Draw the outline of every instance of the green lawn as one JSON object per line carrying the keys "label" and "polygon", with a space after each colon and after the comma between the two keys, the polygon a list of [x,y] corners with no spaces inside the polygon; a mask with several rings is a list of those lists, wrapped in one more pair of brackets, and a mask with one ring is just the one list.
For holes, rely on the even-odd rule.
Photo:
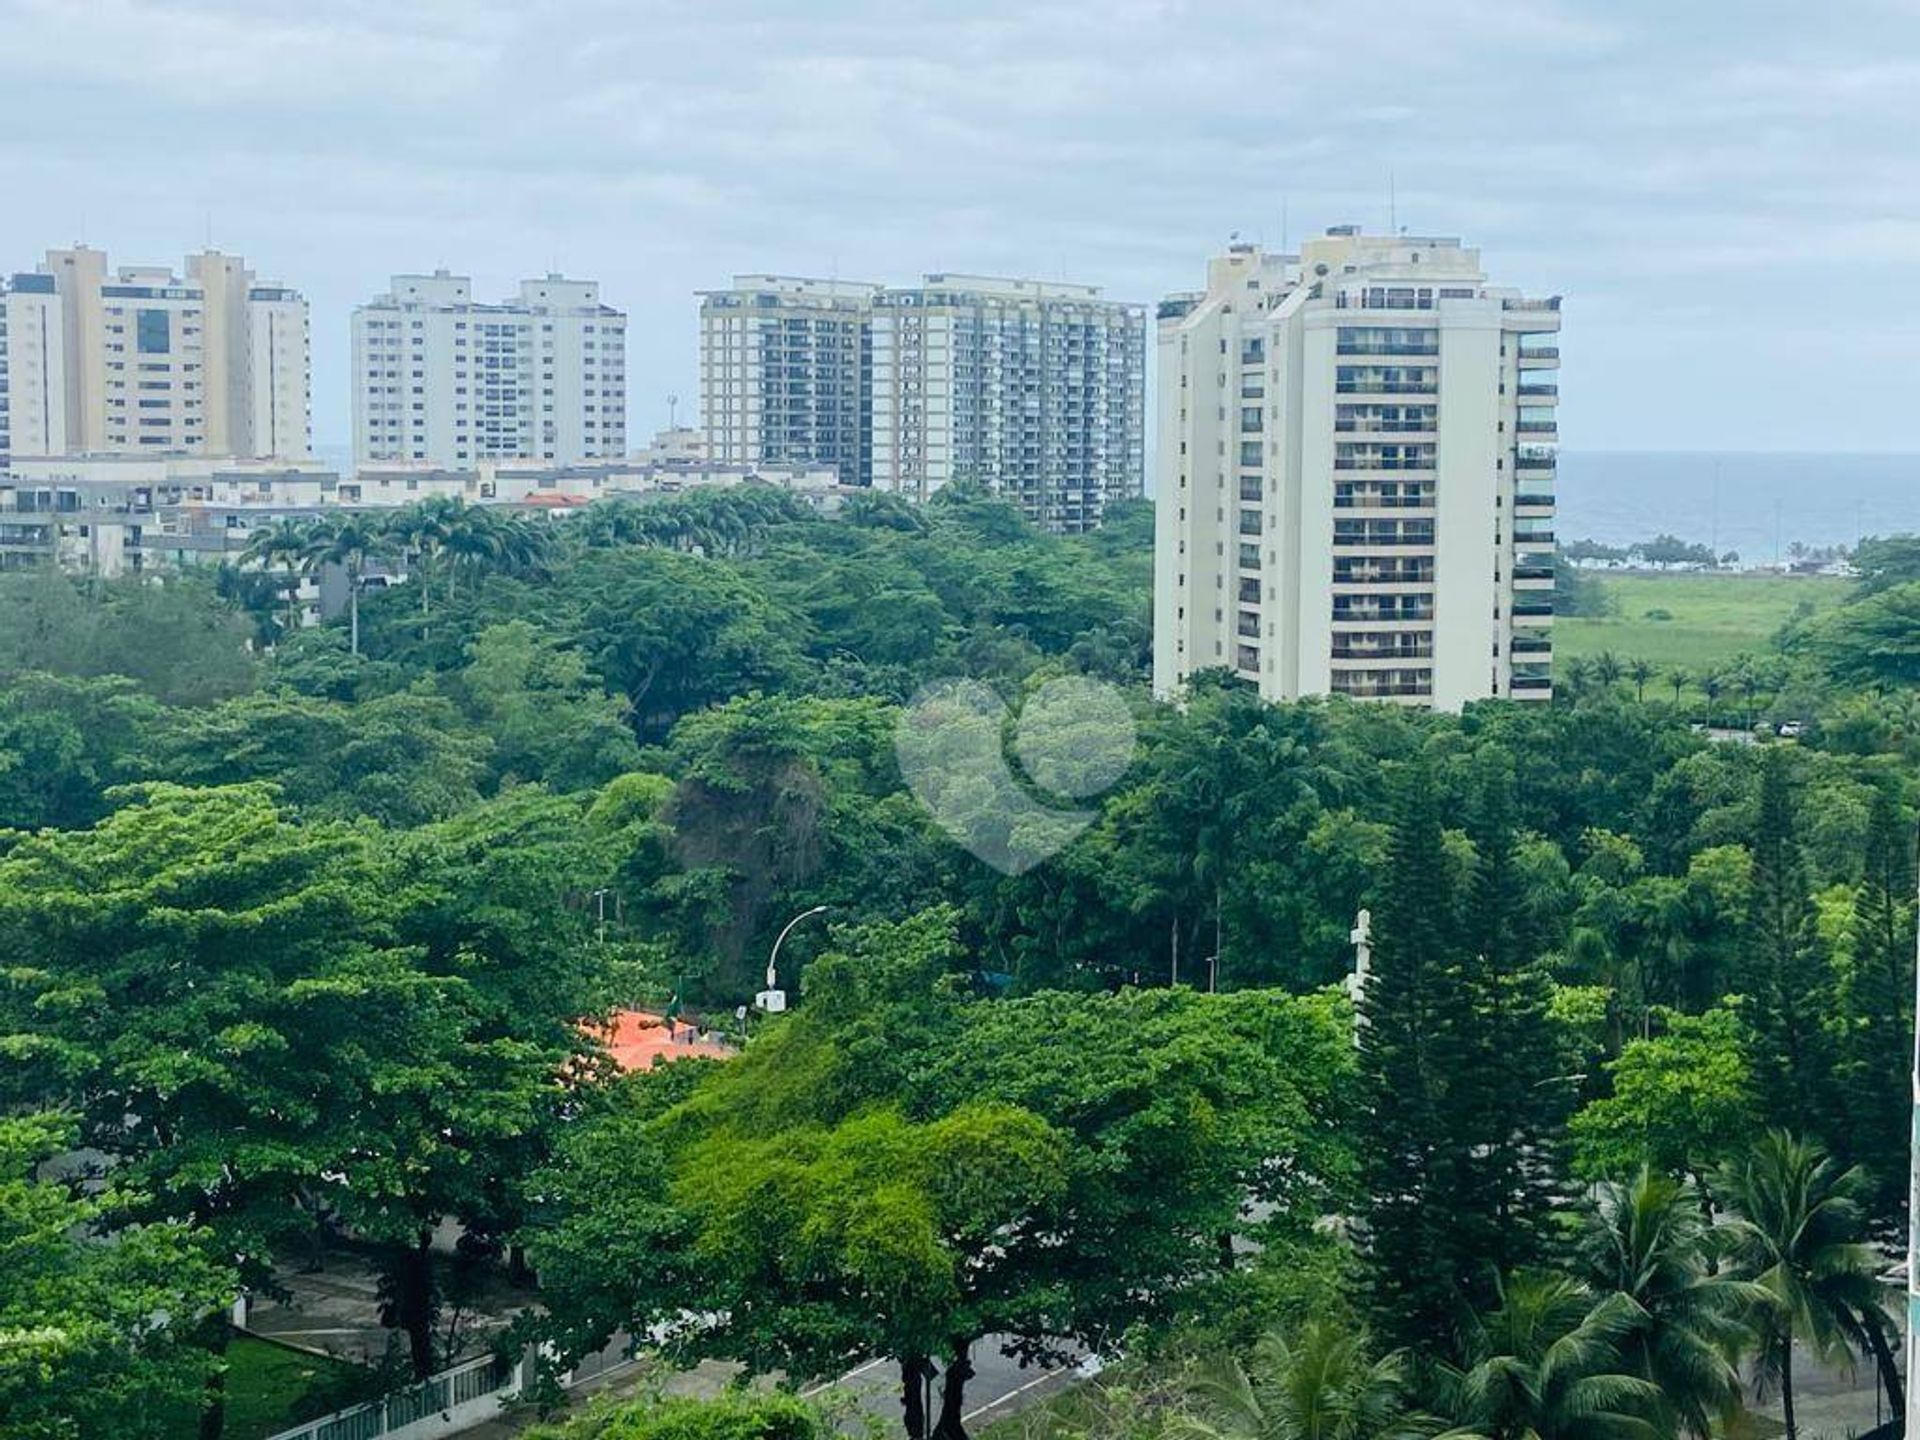
{"label": "green lawn", "polygon": [[[1605,618],[1564,617],[1554,623],[1554,652],[1557,663],[1611,651],[1624,665],[1643,658],[1663,671],[1680,668],[1695,674],[1725,666],[1741,653],[1765,653],[1774,634],[1804,602],[1821,611],[1841,602],[1855,583],[1843,578],[1732,574],[1620,574],[1599,577],[1613,604]],[[1649,612],[1664,612],[1671,618],[1659,618]]]}
{"label": "green lawn", "polygon": [[[373,1372],[357,1366],[244,1335],[236,1335],[228,1349],[226,1440],[258,1440],[371,1396],[368,1392],[377,1385]],[[184,1414],[172,1431],[187,1440],[198,1433],[197,1418]]]}

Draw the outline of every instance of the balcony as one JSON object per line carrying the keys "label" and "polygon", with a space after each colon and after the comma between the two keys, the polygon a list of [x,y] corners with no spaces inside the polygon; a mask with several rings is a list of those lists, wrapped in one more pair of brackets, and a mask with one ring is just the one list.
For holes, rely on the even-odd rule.
{"label": "balcony", "polygon": [[1524,399],[1534,399],[1557,400],[1558,394],[1558,383],[1521,383],[1516,388],[1517,397]]}
{"label": "balcony", "polygon": [[1435,395],[1438,389],[1437,381],[1414,381],[1338,380],[1335,393],[1396,396]]}

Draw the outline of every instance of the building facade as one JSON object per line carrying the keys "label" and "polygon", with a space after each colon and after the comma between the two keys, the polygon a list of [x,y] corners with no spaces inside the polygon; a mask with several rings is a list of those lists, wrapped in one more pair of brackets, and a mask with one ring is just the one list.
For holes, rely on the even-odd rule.
{"label": "building facade", "polygon": [[0,475],[0,572],[57,564],[66,570],[105,577],[238,560],[254,533],[279,521],[319,519],[342,511],[387,513],[437,497],[534,512],[564,520],[598,500],[619,497],[641,502],[701,489],[762,485],[780,489],[829,514],[847,497],[831,467],[734,466],[693,457],[588,461],[565,465],[504,459],[449,469],[424,462],[394,462],[362,467],[346,475],[318,462],[239,461],[209,457],[121,454],[71,457],[20,457]]}
{"label": "building facade", "polygon": [[1082,531],[1098,524],[1106,504],[1143,493],[1145,316],[1141,307],[1105,301],[1096,287],[935,273],[913,288],[764,275],[735,276],[733,288],[701,295],[701,401],[708,453],[719,461],[834,465],[845,482],[925,500],[953,479],[975,478],[1020,504],[1031,519],[1056,531]]}
{"label": "building facade", "polygon": [[1285,256],[1238,244],[1210,263],[1205,292],[1171,297],[1160,306],[1156,539],[1155,691],[1170,696],[1197,670],[1221,667],[1255,683],[1269,699],[1340,694],[1453,710],[1477,698],[1545,699],[1550,695],[1559,298],[1536,300],[1489,284],[1476,252],[1451,239],[1369,236],[1343,226]]}
{"label": "building facade", "polygon": [[0,282],[0,470],[14,452],[34,456],[62,453],[67,446],[65,334],[59,298],[51,275],[25,274]]}
{"label": "building facade", "polygon": [[518,298],[497,304],[474,303],[469,278],[440,270],[431,275],[396,275],[389,293],[355,309],[352,325],[354,455],[357,463],[421,462],[454,468],[494,459],[542,460],[560,464],[620,456],[626,445],[625,314],[601,303],[598,283],[554,276],[522,282]]}
{"label": "building facade", "polygon": [[1072,534],[1096,527],[1108,503],[1139,496],[1143,489],[1145,316],[1141,307],[1102,300],[1098,287],[935,274],[921,287],[888,289],[877,296],[871,326],[871,485],[923,501],[955,478],[976,477],[1017,503],[1036,523]]}
{"label": "building facade", "polygon": [[51,251],[37,271],[15,275],[4,289],[5,333],[0,348],[0,454],[31,456],[130,453],[302,458],[310,453],[310,342],[306,301],[286,286],[259,282],[241,259],[212,250],[188,258],[182,275],[163,267],[133,266],[110,272],[104,252],[77,247]]}
{"label": "building facade", "polygon": [[830,465],[849,486],[871,482],[869,391],[873,302],[882,287],[865,283],[767,275],[736,275],[731,289],[701,292],[701,408],[708,457],[724,463]]}

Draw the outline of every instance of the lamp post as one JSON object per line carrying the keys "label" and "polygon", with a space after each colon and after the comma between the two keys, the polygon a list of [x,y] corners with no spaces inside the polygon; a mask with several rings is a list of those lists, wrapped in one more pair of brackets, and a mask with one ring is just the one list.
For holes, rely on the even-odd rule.
{"label": "lamp post", "polygon": [[794,915],[778,934],[770,953],[765,979],[765,989],[755,997],[755,1007],[769,1013],[782,1013],[786,1007],[786,993],[777,988],[777,961],[781,946],[788,935],[799,923],[811,917],[825,913],[829,907],[825,905],[818,905]]}

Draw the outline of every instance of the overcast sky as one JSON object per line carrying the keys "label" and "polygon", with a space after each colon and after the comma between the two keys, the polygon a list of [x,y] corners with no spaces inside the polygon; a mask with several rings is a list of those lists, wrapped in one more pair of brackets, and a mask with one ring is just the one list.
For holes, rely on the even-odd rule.
{"label": "overcast sky", "polygon": [[929,269],[1072,278],[1142,302],[1199,284],[1205,258],[1234,232],[1269,243],[1343,221],[1385,227],[1392,174],[1401,226],[1478,243],[1496,280],[1566,297],[1563,440],[1581,449],[1920,450],[1920,0],[1314,0],[992,0],[916,5],[863,0],[179,0],[0,0],[0,269],[30,269],[47,247],[84,238],[119,263],[173,262],[211,237],[313,302],[316,440],[348,440],[347,314],[394,272],[451,266],[490,299],[551,268],[602,281],[604,297],[629,311],[631,434],[695,413],[695,291],[751,270],[908,282]]}

